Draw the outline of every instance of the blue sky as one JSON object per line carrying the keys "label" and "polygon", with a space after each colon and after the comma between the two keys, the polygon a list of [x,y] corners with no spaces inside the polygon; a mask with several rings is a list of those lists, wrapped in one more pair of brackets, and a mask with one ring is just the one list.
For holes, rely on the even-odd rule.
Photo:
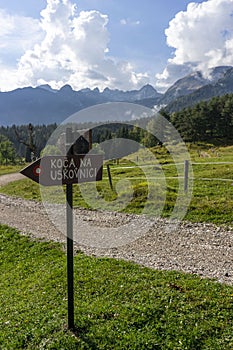
{"label": "blue sky", "polygon": [[47,83],[56,89],[68,83],[76,90],[87,87],[92,88],[98,86],[102,91],[106,86],[125,90],[139,88],[148,82],[160,91],[164,91],[176,80],[186,74],[198,69],[202,70],[204,74],[208,75],[208,68],[219,65],[233,65],[233,0],[209,0],[203,1],[173,0],[68,0],[0,0],[0,62],[1,76],[0,87],[1,91],[11,90],[18,87],[29,86],[36,86]]}

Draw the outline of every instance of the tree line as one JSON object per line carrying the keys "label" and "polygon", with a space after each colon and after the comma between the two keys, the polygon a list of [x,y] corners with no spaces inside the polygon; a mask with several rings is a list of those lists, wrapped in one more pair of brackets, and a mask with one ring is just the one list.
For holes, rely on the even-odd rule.
{"label": "tree line", "polygon": [[[219,97],[215,97],[208,101],[204,101],[200,102],[193,107],[186,108],[178,112],[169,113],[164,109],[160,111],[160,117],[158,114],[153,117],[134,120],[131,124],[113,123],[108,123],[93,127],[92,123],[79,124],[80,129],[85,129],[92,128],[93,132],[93,144],[101,144],[110,139],[129,139],[135,141],[134,145],[129,143],[125,144],[121,152],[125,153],[128,151],[124,148],[130,147],[129,152],[136,151],[140,144],[149,147],[153,147],[157,145],[162,145],[162,140],[168,135],[169,131],[163,121],[165,117],[179,132],[185,142],[198,142],[198,141],[222,144],[233,144],[233,94],[229,94]],[[55,124],[34,126],[30,124],[18,126],[0,127],[0,164],[14,163],[19,158],[28,161],[34,160],[31,157],[39,157],[51,135],[58,126]],[[114,150],[110,151],[107,143],[103,147],[103,151],[110,157]],[[111,147],[117,147],[117,142]]]}
{"label": "tree line", "polygon": [[233,94],[228,94],[223,96],[215,97],[208,101],[202,101],[191,108],[186,108],[181,111],[172,113],[167,116],[176,129],[179,131],[184,141],[191,142],[203,141],[216,143],[216,141],[222,144],[233,144]]}
{"label": "tree line", "polygon": [[[154,117],[144,119],[144,118],[131,122],[135,125],[119,125],[117,129],[116,126],[109,125],[109,127],[105,126],[100,133],[97,133],[98,138],[97,142],[116,137],[129,138],[147,147],[153,147],[157,145],[162,145],[164,141],[169,140],[169,134],[171,131],[169,124],[170,122],[180,134],[180,135],[184,141],[194,143],[199,141],[221,145],[233,144],[233,94],[225,94],[227,95],[215,97],[207,101],[202,101],[198,103],[193,107],[186,108],[178,112],[169,113],[163,108],[158,115],[157,113]],[[165,118],[169,123],[164,123]]]}
{"label": "tree line", "polygon": [[[34,126],[31,124],[27,125],[22,125],[18,126],[14,125],[5,127],[3,126],[0,127],[0,138],[1,142],[0,151],[0,165],[8,162],[14,163],[21,159],[25,159],[28,163],[34,158],[39,157],[42,150],[45,146],[50,136],[57,126],[56,124],[46,125],[38,125]],[[5,149],[4,154],[1,152],[2,147]]]}

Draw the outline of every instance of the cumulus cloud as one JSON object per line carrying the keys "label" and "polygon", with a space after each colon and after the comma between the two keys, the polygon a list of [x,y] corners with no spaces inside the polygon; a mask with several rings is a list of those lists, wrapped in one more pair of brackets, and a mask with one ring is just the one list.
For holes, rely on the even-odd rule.
{"label": "cumulus cloud", "polygon": [[6,10],[0,8],[0,49],[1,53],[0,58],[1,82],[0,87],[2,91],[8,90],[19,87],[21,78],[17,65],[17,61],[26,51],[30,49],[38,42],[42,41],[44,38],[44,34],[41,28],[41,24],[39,20],[34,18],[16,15],[9,14]]}
{"label": "cumulus cloud", "polygon": [[[39,20],[28,17],[19,16],[15,15],[15,16],[8,14],[4,9],[0,9],[0,24],[1,22],[0,31],[0,41],[1,59],[2,63],[4,61],[9,64],[9,57],[15,59],[15,55],[22,54],[33,45],[38,41],[43,39],[43,34],[41,31],[40,24]],[[5,54],[5,53],[7,53],[7,60]]]}
{"label": "cumulus cloud", "polygon": [[[54,88],[59,88],[66,84],[70,84],[76,90],[88,87],[93,88],[97,86],[101,89],[106,87],[115,88],[129,89],[133,87],[139,87],[149,81],[147,74],[139,74],[135,72],[133,66],[127,62],[117,61],[110,56],[108,46],[110,38],[107,26],[108,24],[108,16],[95,10],[78,12],[76,6],[69,0],[47,0],[47,5],[45,9],[41,11],[41,17],[37,24],[32,18],[32,23],[29,28],[39,28],[39,36],[32,42],[30,47],[26,45],[24,51],[19,58],[17,67],[11,73],[16,85],[25,86],[30,85],[35,86],[46,83],[50,84]],[[2,36],[6,37],[7,31],[11,32],[15,32],[11,26],[11,22],[7,21],[9,28],[2,30]],[[31,39],[31,35],[25,36],[26,40]],[[7,74],[7,67],[4,72]]]}
{"label": "cumulus cloud", "polygon": [[221,65],[233,65],[233,0],[209,0],[202,3],[189,3],[186,11],[181,11],[170,21],[169,26],[165,31],[168,46],[174,48],[173,57],[168,60],[168,65],[162,73],[157,75],[157,86],[163,88],[167,87],[179,77],[182,77],[184,72],[190,72],[194,70],[201,70],[204,74],[208,74],[209,68]]}
{"label": "cumulus cloud", "polygon": [[39,20],[28,17],[19,16],[15,15],[15,16],[9,14],[4,10],[0,8],[0,50],[1,54],[0,59],[1,83],[0,87],[3,91],[18,87],[20,79],[20,75],[18,69],[16,65],[17,60],[25,51],[29,49],[37,42],[43,40],[44,36],[43,32],[41,31],[40,24]]}

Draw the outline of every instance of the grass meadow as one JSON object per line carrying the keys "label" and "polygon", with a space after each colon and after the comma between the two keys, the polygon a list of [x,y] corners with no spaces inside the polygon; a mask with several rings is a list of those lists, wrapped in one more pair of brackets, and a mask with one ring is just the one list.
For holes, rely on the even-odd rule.
{"label": "grass meadow", "polygon": [[[75,332],[67,330],[67,298],[66,255],[59,243],[34,241],[13,229],[0,224],[0,350],[36,349],[41,350],[111,349],[150,350],[229,350],[233,349],[233,287],[218,283],[213,279],[205,279],[193,274],[187,274],[174,271],[157,271],[124,261],[105,258],[88,257],[79,252],[74,256]],[[98,183],[96,189],[96,203],[100,198],[108,210],[116,200],[122,205],[119,210],[130,213],[141,214],[146,203],[149,211],[155,205],[154,198],[162,203],[162,216],[169,217],[177,200],[177,196],[187,196],[184,191],[180,194],[178,177],[179,171],[163,147],[151,150],[156,154],[157,164],[151,164],[151,159],[143,159],[142,165],[135,167],[135,159],[123,159],[118,163],[110,162],[113,185],[113,191],[110,187],[105,167],[102,181]],[[197,222],[211,222],[221,225],[232,226],[233,188],[232,172],[233,168],[232,159],[233,147],[206,148],[189,145],[194,177],[189,179],[189,186],[193,180],[191,200],[184,220]],[[10,195],[41,201],[40,187],[27,178],[1,187],[0,192]],[[91,206],[83,199],[82,190],[87,191],[91,184],[84,184],[82,188],[74,186],[74,206]],[[64,199],[54,186],[51,190],[51,198],[58,202]],[[153,180],[155,176],[164,178],[165,187],[161,189],[157,182]],[[0,174],[11,172],[18,169],[13,168],[7,169],[0,168]],[[125,204],[129,194],[131,200]],[[179,172],[183,172],[183,163]]]}
{"label": "grass meadow", "polygon": [[[151,150],[156,156],[156,163],[140,154],[141,164],[135,164],[136,155],[120,160],[119,164],[109,162],[113,186],[112,190],[110,186],[106,166],[103,171],[103,180],[95,184],[89,183],[74,185],[74,205],[88,208],[93,206],[83,196],[83,192],[93,200],[93,192],[95,197],[94,205],[98,208],[139,214],[143,213],[146,204],[148,214],[156,214],[156,208],[158,208],[159,215],[163,217],[170,217],[178,197],[182,201],[187,201],[187,195],[183,190],[183,181],[184,167],[183,160],[176,166],[171,157],[163,147],[157,147]],[[196,222],[211,222],[217,224],[232,226],[233,192],[233,146],[214,148],[209,147],[203,151],[203,146],[190,145],[189,150],[191,158],[190,162],[193,172],[189,177],[189,191],[188,195],[191,200],[187,207],[184,220]],[[14,196],[41,201],[40,186],[29,179],[14,182],[0,188],[0,192]],[[64,191],[52,186],[49,190],[49,200],[60,202],[64,201]]]}
{"label": "grass meadow", "polygon": [[220,284],[212,280],[174,271],[157,271],[119,260],[104,258],[88,257],[81,253],[74,256],[75,304],[75,333],[67,330],[66,256],[59,244],[34,241],[5,226],[0,226],[0,302],[1,306],[0,319],[0,350],[39,349],[63,349],[67,350],[84,349],[139,349],[164,350],[193,349],[229,350],[233,348],[233,335],[232,331],[233,319],[233,287]]}

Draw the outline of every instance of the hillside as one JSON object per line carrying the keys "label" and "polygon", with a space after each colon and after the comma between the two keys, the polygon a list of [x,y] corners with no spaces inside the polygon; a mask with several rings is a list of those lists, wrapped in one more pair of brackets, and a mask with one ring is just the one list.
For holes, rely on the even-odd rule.
{"label": "hillside", "polygon": [[178,81],[166,92],[164,96],[160,101],[161,104],[166,104],[166,112],[174,112],[180,110],[184,108],[193,106],[197,103],[204,100],[208,100],[216,96],[221,96],[233,93],[233,67],[217,67],[212,71],[214,72],[209,79],[204,79],[200,72],[186,77]]}

